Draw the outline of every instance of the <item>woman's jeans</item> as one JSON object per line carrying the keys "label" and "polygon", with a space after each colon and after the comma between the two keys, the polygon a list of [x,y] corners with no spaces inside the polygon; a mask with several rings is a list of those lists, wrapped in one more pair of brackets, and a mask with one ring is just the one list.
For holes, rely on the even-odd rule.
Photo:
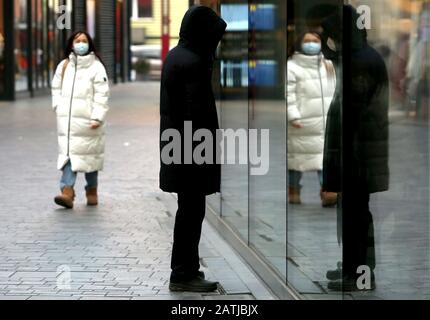
{"label": "woman's jeans", "polygon": [[[69,160],[62,170],[63,172],[61,179],[60,185],[61,191],[67,186],[70,187],[74,187],[75,183],[76,183],[77,173],[72,171],[70,162]],[[85,173],[85,177],[87,184],[86,189],[94,187],[97,187],[98,183],[98,171],[97,171],[89,173]]]}
{"label": "woman's jeans", "polygon": [[[289,170],[289,187],[295,189],[300,189],[301,187],[300,182],[302,178],[303,174],[303,172],[293,170]],[[323,179],[321,170],[318,170],[317,172],[320,185],[322,186],[322,179]]]}

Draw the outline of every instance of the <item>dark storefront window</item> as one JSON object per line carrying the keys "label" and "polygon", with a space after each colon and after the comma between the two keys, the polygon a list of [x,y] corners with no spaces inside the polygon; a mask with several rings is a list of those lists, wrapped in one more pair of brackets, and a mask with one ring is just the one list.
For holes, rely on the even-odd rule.
{"label": "dark storefront window", "polygon": [[55,71],[56,63],[59,59],[60,54],[56,49],[58,46],[59,39],[57,38],[56,33],[57,27],[56,29],[55,19],[56,13],[53,7],[53,0],[49,0],[47,4],[46,13],[46,23],[47,27],[46,42],[46,50],[45,59],[47,67],[47,81],[50,86],[51,79]]}
{"label": "dark storefront window", "polygon": [[115,32],[116,32],[115,39],[116,40],[115,47],[115,67],[117,76],[119,81],[124,81],[125,76],[123,70],[124,70],[123,66],[124,56],[124,34],[123,30],[125,25],[123,20],[124,16],[124,9],[123,5],[121,1],[116,1],[115,16],[115,25],[116,23]]}
{"label": "dark storefront window", "polygon": [[15,20],[15,85],[16,91],[23,91],[28,90],[28,70],[29,66],[28,43],[28,38],[27,9],[27,0],[14,0]]}
{"label": "dark storefront window", "polygon": [[[53,76],[58,63],[64,58],[64,50],[65,42],[67,38],[71,31],[66,29],[64,30],[59,29],[57,25],[57,20],[59,16],[58,9],[60,5],[60,0],[49,0],[44,2],[43,6],[45,7],[46,17],[45,23],[47,24],[48,28],[43,34],[43,36],[46,40],[45,46],[47,54],[44,58],[47,63],[47,70],[46,70],[48,83],[50,83],[52,76]],[[72,6],[68,5],[67,10],[68,13],[71,13],[71,7]]]}
{"label": "dark storefront window", "polygon": [[45,61],[46,49],[46,43],[47,45],[46,36],[46,13],[44,5],[47,1],[37,0],[32,0],[32,9],[32,26],[33,44],[34,42],[33,51],[33,64],[34,68],[33,87],[36,89],[44,88],[47,87],[47,70]]}
{"label": "dark storefront window", "polygon": [[138,17],[141,18],[152,18],[153,16],[153,0],[134,0],[137,1]]}
{"label": "dark storefront window", "polygon": [[[65,12],[59,12],[60,1],[56,0],[14,0],[14,18],[15,56],[15,91],[19,92],[28,91],[32,92],[49,87],[50,79],[58,62],[63,58],[64,44],[64,40],[70,32],[69,30],[60,30],[57,25],[57,20],[60,14]],[[66,10],[70,14],[72,10],[69,3]]]}
{"label": "dark storefront window", "polygon": [[[115,7],[107,2],[97,2],[93,0],[82,0],[74,2],[70,0],[14,0],[9,2],[0,1],[0,99],[15,99],[18,92],[20,96],[34,96],[37,92],[44,93],[49,92],[50,83],[58,64],[64,57],[64,52],[67,40],[74,28],[87,30],[94,38],[110,73],[110,78],[114,81],[118,80],[117,75],[124,82],[128,77],[128,23],[129,2],[117,0]],[[101,32],[97,30],[103,27],[103,33],[99,39],[95,36]],[[5,65],[5,60],[13,62]]]}
{"label": "dark storefront window", "polygon": [[0,96],[1,98],[4,94],[5,88],[4,89],[5,73],[5,63],[4,59],[5,53],[5,37],[4,18],[4,14],[3,10],[4,6],[3,0],[0,0]]}

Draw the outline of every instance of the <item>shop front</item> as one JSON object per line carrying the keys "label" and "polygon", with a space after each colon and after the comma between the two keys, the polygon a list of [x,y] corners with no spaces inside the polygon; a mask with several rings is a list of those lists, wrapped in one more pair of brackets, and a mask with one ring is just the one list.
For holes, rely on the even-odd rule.
{"label": "shop front", "polygon": [[[285,1],[265,0],[198,1],[215,9],[229,25],[218,52],[217,76],[213,79],[217,97],[221,127],[237,130],[236,142],[242,139],[248,144],[246,149],[237,148],[235,158],[246,157],[246,164],[227,164],[223,166],[221,194],[209,198],[209,219],[280,298],[313,299],[366,299],[429,298],[430,269],[429,140],[429,78],[430,70],[429,31],[430,3],[426,0],[369,0],[365,1],[319,0],[291,0]],[[388,141],[389,190],[370,194],[369,209],[373,217],[372,236],[376,267],[372,265],[372,279],[376,278],[376,289],[363,292],[349,292],[331,289],[326,272],[341,267],[345,257],[343,242],[345,238],[341,217],[346,217],[342,205],[322,207],[320,182],[316,172],[304,172],[301,181],[301,204],[291,204],[289,193],[292,177],[289,171],[289,137],[292,129],[288,113],[289,103],[286,90],[288,81],[286,64],[291,46],[304,29],[321,30],[322,21],[336,12],[341,12],[342,4],[350,4],[361,13],[369,45],[377,51],[387,69],[389,97],[386,101],[389,137]],[[267,172],[262,175],[252,174],[254,168],[265,161],[269,164]],[[337,86],[342,99],[344,78],[339,77]],[[262,129],[269,129],[271,138],[267,141],[263,140]],[[335,71],[341,75],[347,56]],[[254,152],[261,156],[258,163],[252,162]],[[251,129],[258,129],[256,136],[251,135]],[[240,129],[245,129],[248,135],[240,135]],[[339,33],[344,32],[340,22]]]}
{"label": "shop front", "polygon": [[51,79],[57,63],[64,57],[64,48],[68,37],[76,30],[87,30],[94,36],[96,44],[106,64],[109,75],[113,82],[129,80],[129,19],[130,13],[127,1],[103,1],[35,0],[0,1],[0,55],[0,99],[7,100],[13,100],[18,96],[31,96],[49,90]]}
{"label": "shop front", "polygon": [[[237,142],[248,147],[238,149],[235,155],[227,155],[236,158],[239,162],[227,161],[222,170],[222,194],[209,197],[209,217],[221,232],[255,269],[260,275],[281,298],[292,298],[292,293],[287,286],[287,217],[286,124],[285,79],[287,35],[286,1],[259,1],[227,0],[225,1],[200,1],[216,10],[228,24],[227,30],[219,49],[214,84],[218,102],[220,122],[222,128],[235,130]],[[251,154],[260,155],[258,163],[248,162]],[[262,132],[266,129],[270,129],[270,139],[266,139]],[[262,170],[265,174],[254,174],[257,168]],[[256,136],[246,135],[251,131],[255,132]]]}

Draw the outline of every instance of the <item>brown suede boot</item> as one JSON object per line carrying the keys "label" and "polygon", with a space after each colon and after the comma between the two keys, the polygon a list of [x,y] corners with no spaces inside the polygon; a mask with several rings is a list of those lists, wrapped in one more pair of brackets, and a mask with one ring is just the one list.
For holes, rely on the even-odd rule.
{"label": "brown suede boot", "polygon": [[89,188],[86,190],[87,204],[89,206],[97,206],[98,204],[98,198],[97,191],[97,187],[91,187],[93,188]]}
{"label": "brown suede boot", "polygon": [[300,189],[289,187],[289,203],[292,204],[301,204],[300,191]]}
{"label": "brown suede boot", "polygon": [[321,190],[320,193],[321,202],[323,207],[331,207],[336,205],[337,203],[337,193],[331,192],[326,192]]}
{"label": "brown suede boot", "polygon": [[73,188],[71,187],[66,186],[63,190],[61,195],[55,197],[54,202],[55,200],[55,203],[66,208],[71,209],[73,208],[73,204],[75,197],[75,193]]}

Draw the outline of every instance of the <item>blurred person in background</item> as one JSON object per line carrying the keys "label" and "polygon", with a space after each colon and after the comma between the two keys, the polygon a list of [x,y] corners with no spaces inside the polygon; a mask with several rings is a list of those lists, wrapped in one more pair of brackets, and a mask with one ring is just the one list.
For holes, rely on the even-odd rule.
{"label": "blurred person in background", "polygon": [[416,117],[417,119],[428,120],[429,116],[430,100],[430,3],[426,2],[423,6],[420,16],[418,28],[418,35],[416,43],[412,46],[411,54],[407,69],[408,83],[408,94],[411,105],[411,109],[409,113],[409,117]]}
{"label": "blurred person in background", "polygon": [[0,94],[2,94],[4,89],[3,90],[4,82],[4,68],[5,70],[4,63],[4,45],[5,47],[4,38],[3,36],[0,32]]}
{"label": "blurred person in background", "polygon": [[3,59],[4,48],[5,44],[3,35],[0,32],[0,59]]}
{"label": "blurred person in background", "polygon": [[407,96],[407,67],[409,59],[410,37],[410,29],[411,19],[404,18],[399,20],[399,24],[404,27],[399,29],[393,50],[389,50],[389,57],[388,57],[391,94],[391,106],[389,107],[399,110],[406,110],[408,105]]}
{"label": "blurred person in background", "polygon": [[[327,113],[335,91],[336,81],[335,70],[331,61],[324,58],[321,52],[321,36],[316,30],[309,30],[301,33],[297,38],[294,45],[290,50],[287,66],[287,86],[288,134],[288,158],[289,180],[289,204],[301,204],[301,187],[300,182],[304,172],[316,171],[321,188],[322,183],[323,149]],[[337,201],[337,193],[326,192],[321,189],[320,196],[323,206],[335,205]]]}

